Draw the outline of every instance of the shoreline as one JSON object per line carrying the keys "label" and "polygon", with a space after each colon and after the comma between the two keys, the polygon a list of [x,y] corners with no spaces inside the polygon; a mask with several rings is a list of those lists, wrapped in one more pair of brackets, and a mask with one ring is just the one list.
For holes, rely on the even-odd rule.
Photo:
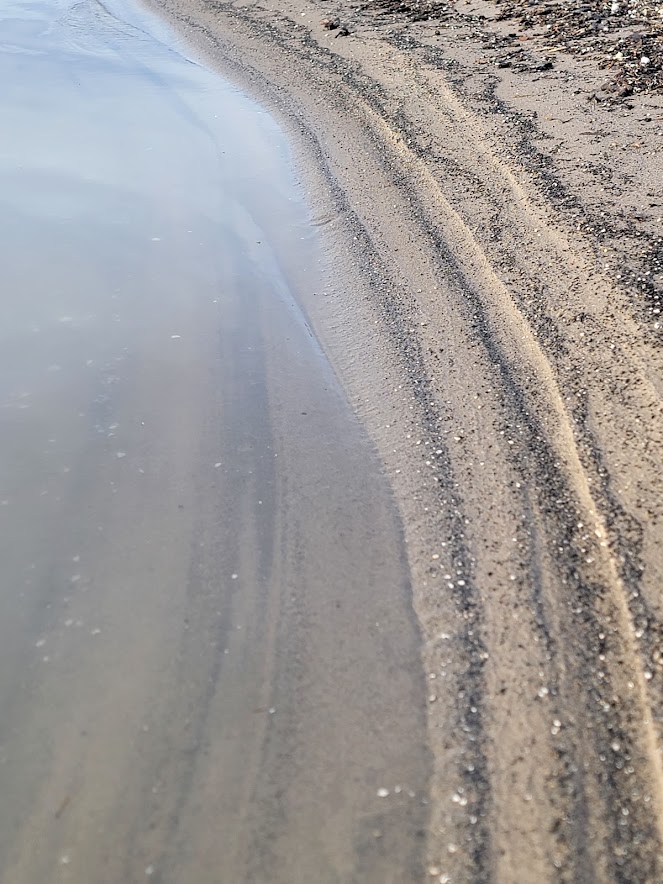
{"label": "shoreline", "polygon": [[[354,35],[339,40],[320,21],[339,7],[289,0],[275,9],[245,4],[219,3],[150,0],[146,5],[165,16],[229,77],[260,98],[291,131],[316,221],[324,230],[332,286],[326,296],[305,296],[303,306],[384,462],[403,521],[429,695],[429,735],[435,762],[427,862],[440,881],[515,881],[526,867],[531,881],[658,880],[663,874],[663,777],[660,752],[662,606],[658,594],[663,449],[662,366],[656,323],[659,280],[633,286],[656,249],[655,219],[642,220],[642,254],[635,253],[632,232],[610,224],[598,235],[592,228],[607,202],[585,183],[583,169],[564,170],[565,155],[574,148],[590,166],[573,101],[544,78],[526,81],[539,110],[513,105],[516,76],[507,71],[494,89],[459,71],[458,47],[429,47],[431,23],[393,35],[355,25]],[[553,154],[539,148],[555,137],[550,131],[576,132],[575,149],[567,137]],[[591,125],[605,125],[615,111],[596,107]],[[540,104],[547,88],[550,113]]]}

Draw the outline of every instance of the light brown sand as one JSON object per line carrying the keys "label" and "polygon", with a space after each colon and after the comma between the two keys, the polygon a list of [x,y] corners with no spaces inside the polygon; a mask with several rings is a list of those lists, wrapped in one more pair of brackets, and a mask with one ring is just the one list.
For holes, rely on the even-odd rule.
{"label": "light brown sand", "polygon": [[[661,153],[643,118],[656,115],[656,98],[630,115],[590,107],[561,84],[558,73],[524,79],[475,65],[482,48],[453,34],[400,29],[360,20],[352,37],[339,39],[321,25],[323,6],[303,0],[259,4],[153,0],[208,58],[257,94],[292,128],[315,212],[327,235],[330,291],[311,295],[305,306],[388,470],[404,521],[428,690],[429,735],[435,758],[428,851],[431,880],[460,882],[659,881],[663,878],[663,782],[659,723],[663,705],[663,615],[660,511],[663,498],[663,379],[655,291],[636,278],[661,273],[654,260],[658,222],[650,205],[635,230],[627,211],[660,198]],[[572,74],[588,84],[600,75],[574,63]]]}

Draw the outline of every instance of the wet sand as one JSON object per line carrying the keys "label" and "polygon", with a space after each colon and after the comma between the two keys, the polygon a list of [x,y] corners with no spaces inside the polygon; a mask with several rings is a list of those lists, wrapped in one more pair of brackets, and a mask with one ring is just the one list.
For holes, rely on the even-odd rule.
{"label": "wet sand", "polygon": [[[660,153],[651,128],[658,125],[656,98],[614,118],[583,96],[602,75],[580,60],[555,61],[561,69],[528,76],[487,68],[484,38],[475,28],[480,3],[462,4],[440,22],[418,23],[353,4],[284,0],[264,3],[150,0],[202,54],[262,97],[294,134],[319,222],[333,245],[335,280],[327,298],[305,297],[305,308],[387,470],[401,512],[427,679],[428,732],[434,762],[427,847],[429,877],[440,882],[656,882],[663,880],[662,635],[663,363],[660,346]],[[323,21],[337,16],[354,34],[340,39]],[[637,202],[637,224],[626,211]]]}
{"label": "wet sand", "polygon": [[4,135],[0,208],[0,561],[0,880],[3,884],[159,882],[401,882],[422,880],[428,823],[425,691],[401,525],[379,459],[299,306],[302,295],[326,297],[326,259],[283,133],[267,113],[232,86],[141,26],[95,3],[14,2],[4,13],[0,41]]}

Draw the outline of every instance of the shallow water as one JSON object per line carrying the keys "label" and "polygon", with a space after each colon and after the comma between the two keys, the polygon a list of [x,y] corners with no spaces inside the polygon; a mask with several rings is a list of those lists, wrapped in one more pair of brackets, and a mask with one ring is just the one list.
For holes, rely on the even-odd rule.
{"label": "shallow water", "polygon": [[400,530],[385,478],[298,306],[298,292],[325,288],[319,250],[285,137],[272,118],[236,88],[191,59],[159,23],[132,6],[46,1],[4,3],[0,28],[0,106],[3,121],[0,166],[0,880],[9,884],[52,882],[326,882],[419,880],[425,837],[427,776],[423,688]]}

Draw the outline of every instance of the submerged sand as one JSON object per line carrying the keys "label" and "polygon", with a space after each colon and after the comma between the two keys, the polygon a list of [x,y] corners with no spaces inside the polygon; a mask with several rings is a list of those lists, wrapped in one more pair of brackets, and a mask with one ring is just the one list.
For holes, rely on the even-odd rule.
{"label": "submerged sand", "polygon": [[[224,71],[255,92],[294,131],[311,203],[326,236],[329,289],[309,294],[304,307],[385,464],[403,519],[427,685],[428,731],[435,764],[430,790],[428,874],[439,882],[660,881],[663,877],[663,777],[660,722],[663,711],[663,626],[661,516],[663,496],[663,359],[660,345],[661,99],[636,95],[628,106],[587,101],[603,77],[588,61],[561,55],[554,68],[521,72],[495,67],[469,25],[371,16],[371,11],[303,0],[264,3],[157,0],[152,4]],[[337,15],[351,33],[338,39],[322,20]]]}

